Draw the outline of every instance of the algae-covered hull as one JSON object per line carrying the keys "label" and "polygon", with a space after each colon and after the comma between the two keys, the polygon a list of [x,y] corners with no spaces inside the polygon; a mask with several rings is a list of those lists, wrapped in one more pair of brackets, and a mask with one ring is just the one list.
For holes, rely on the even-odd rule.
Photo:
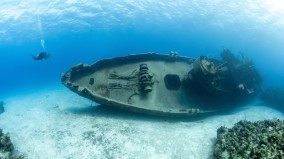
{"label": "algae-covered hull", "polygon": [[[175,116],[182,115],[192,115],[210,112],[215,108],[211,108],[205,107],[207,101],[216,101],[218,96],[224,96],[234,93],[235,90],[225,90],[220,86],[209,85],[211,76],[207,78],[207,73],[204,69],[206,61],[215,64],[217,68],[218,62],[213,60],[205,59],[205,64],[202,58],[195,59],[193,58],[177,56],[173,52],[169,55],[150,53],[146,53],[101,60],[92,65],[80,64],[74,66],[66,73],[62,74],[62,83],[70,89],[80,95],[103,105],[114,107],[136,112],[159,115],[171,115]],[[208,98],[199,91],[205,92],[214,98]]]}

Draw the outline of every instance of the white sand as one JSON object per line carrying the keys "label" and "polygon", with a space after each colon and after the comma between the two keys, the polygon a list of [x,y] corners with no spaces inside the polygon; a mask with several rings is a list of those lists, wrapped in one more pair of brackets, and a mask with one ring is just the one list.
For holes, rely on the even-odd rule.
{"label": "white sand", "polygon": [[201,159],[212,158],[213,148],[216,137],[216,130],[221,126],[231,127],[240,120],[247,120],[252,121],[276,118],[284,119],[283,114],[267,107],[259,106],[249,107],[229,115],[212,116],[198,121],[178,120],[151,117],[102,108],[95,106],[90,106],[91,102],[62,87],[51,91],[44,91],[11,98],[5,100],[5,112],[0,115],[0,128],[9,133],[16,150],[24,154],[31,159],[82,159],[113,158],[126,159],[131,158],[146,159],[150,158],[155,159],[184,159]]}

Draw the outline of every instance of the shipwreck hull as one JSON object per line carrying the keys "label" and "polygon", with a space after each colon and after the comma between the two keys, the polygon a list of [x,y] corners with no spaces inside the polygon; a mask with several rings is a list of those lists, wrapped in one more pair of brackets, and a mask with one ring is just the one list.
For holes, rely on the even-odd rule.
{"label": "shipwreck hull", "polygon": [[[164,55],[160,54],[148,53],[150,54],[141,54],[102,60],[92,65],[79,64],[73,67],[67,72],[62,75],[62,83],[74,92],[82,96],[90,99],[98,103],[109,106],[128,110],[132,111],[158,115],[191,115],[199,113],[200,111],[193,99],[188,96],[187,90],[182,83],[182,80],[192,66],[192,62],[196,59],[185,57]],[[151,76],[151,81],[148,81],[151,91],[147,90],[147,88],[143,86],[143,81],[141,81],[141,64],[145,64],[148,69],[146,75]]]}
{"label": "shipwreck hull", "polygon": [[[188,57],[177,56],[173,53],[169,55],[150,53],[138,54],[101,60],[91,65],[81,64],[75,65],[67,72],[62,74],[62,83],[75,93],[92,100],[100,104],[108,106],[127,110],[137,112],[156,115],[177,116],[190,116],[198,114],[210,113],[219,109],[223,109],[225,107],[213,107],[220,104],[220,99],[227,98],[229,102],[233,102],[230,97],[234,98],[241,93],[234,90],[223,91],[223,87],[224,79],[219,77],[221,73],[215,72],[209,72],[204,69],[200,69],[197,62],[199,61],[204,63],[204,60],[196,59]],[[213,64],[219,69],[218,62],[213,62],[209,59],[209,65],[210,69],[214,69]],[[226,81],[230,83],[231,79]]]}

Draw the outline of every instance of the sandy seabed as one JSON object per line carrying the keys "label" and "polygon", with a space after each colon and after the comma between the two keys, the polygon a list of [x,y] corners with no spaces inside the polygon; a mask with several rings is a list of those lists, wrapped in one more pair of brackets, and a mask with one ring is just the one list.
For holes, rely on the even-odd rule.
{"label": "sandy seabed", "polygon": [[0,127],[4,132],[9,134],[14,145],[16,152],[23,154],[30,159],[109,159],[109,158],[122,159],[208,159],[213,158],[213,149],[216,138],[216,130],[221,126],[231,127],[240,120],[246,120],[253,121],[277,118],[284,119],[284,115],[276,110],[264,106],[256,105],[243,108],[230,114],[210,116],[199,120],[193,120],[161,118],[141,115],[107,108],[108,107],[98,106],[90,101],[62,87],[54,90],[44,90],[31,93],[14,96],[5,100],[5,112],[0,115]]}

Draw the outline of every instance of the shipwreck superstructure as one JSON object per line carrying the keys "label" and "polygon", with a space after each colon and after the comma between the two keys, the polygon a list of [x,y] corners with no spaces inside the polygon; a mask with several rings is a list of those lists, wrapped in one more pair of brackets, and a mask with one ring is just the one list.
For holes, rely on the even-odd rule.
{"label": "shipwreck superstructure", "polygon": [[202,113],[208,113],[213,111],[217,111],[222,109],[219,105],[229,105],[234,101],[247,99],[247,98],[256,94],[260,91],[260,77],[252,62],[246,58],[236,58],[229,50],[225,49],[221,54],[223,60],[218,60],[205,56],[197,58],[178,56],[174,53],[169,55],[152,53],[138,54],[130,55],[123,57],[117,57],[101,60],[91,65],[81,64],[74,65],[68,72],[62,74],[62,83],[72,91],[82,96],[92,100],[100,104],[136,112],[158,115],[169,115],[173,116],[194,115]]}

